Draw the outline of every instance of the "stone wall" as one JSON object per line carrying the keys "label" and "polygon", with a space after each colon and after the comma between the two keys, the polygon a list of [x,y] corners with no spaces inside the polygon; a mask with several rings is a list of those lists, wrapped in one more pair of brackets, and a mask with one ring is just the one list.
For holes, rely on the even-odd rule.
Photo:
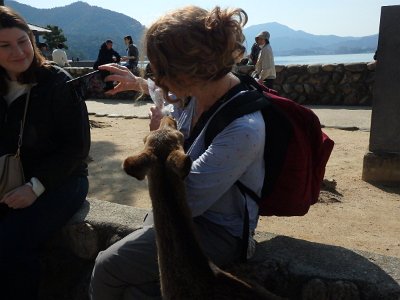
{"label": "stone wall", "polygon": [[289,98],[299,103],[304,104],[341,105],[371,105],[372,101],[372,93],[375,76],[375,68],[376,62],[372,63],[330,64],[320,65],[322,64],[307,65],[299,65],[277,66],[277,77],[274,87],[281,96]]}
{"label": "stone wall", "polygon": [[[373,86],[375,78],[376,61],[370,63],[329,64],[293,65],[277,65],[276,68],[277,77],[274,83],[274,89],[278,91],[279,95],[293,100],[301,104],[326,105],[334,105],[359,106],[371,105],[373,93]],[[239,71],[249,74],[255,69],[249,66],[239,66]]]}
{"label": "stone wall", "polygon": [[[375,73],[376,62],[369,63],[329,64],[295,65],[276,65],[277,78],[274,83],[274,89],[278,91],[279,95],[285,97],[289,98],[301,104],[326,105],[365,106],[369,106],[372,104],[373,90],[373,86],[375,79]],[[74,77],[85,74],[93,70],[90,68],[81,67],[79,68],[65,68]],[[237,67],[240,72],[249,74],[253,71],[254,67],[246,65]],[[101,91],[97,88],[97,92],[93,93],[92,97],[102,97]],[[130,97],[130,94],[116,96],[119,98]]]}

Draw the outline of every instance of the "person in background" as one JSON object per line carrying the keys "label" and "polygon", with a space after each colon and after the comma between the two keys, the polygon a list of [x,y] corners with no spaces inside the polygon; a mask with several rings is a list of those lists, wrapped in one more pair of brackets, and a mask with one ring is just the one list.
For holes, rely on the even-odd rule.
{"label": "person in background", "polygon": [[255,65],[255,70],[254,74],[258,81],[263,84],[269,88],[273,89],[273,83],[276,78],[276,74],[274,60],[273,52],[269,42],[270,38],[270,35],[268,31],[263,31],[257,35],[256,40],[259,47],[260,51],[257,61]]}
{"label": "person in background", "polygon": [[[265,142],[265,124],[260,111],[243,116],[235,120],[216,136],[209,147],[205,146],[204,133],[207,122],[219,108],[250,88],[231,72],[242,46],[244,39],[242,28],[247,22],[247,14],[241,9],[221,9],[217,7],[209,11],[195,6],[189,6],[168,13],[151,25],[146,34],[146,42],[147,56],[150,62],[154,80],[153,84],[133,74],[125,67],[114,64],[98,67],[113,73],[105,79],[119,82],[109,94],[131,89],[157,95],[151,87],[155,85],[162,89],[162,93],[167,101],[174,103],[171,111],[185,139],[185,150],[193,162],[191,170],[185,180],[187,200],[201,247],[207,256],[218,266],[224,266],[238,261],[243,253],[244,245],[248,246],[247,258],[251,257],[255,250],[255,242],[251,235],[248,241],[242,242],[246,201],[248,206],[250,233],[255,229],[257,222],[258,205],[249,196],[240,192],[235,184],[239,179],[259,194],[263,185],[264,175],[263,155]],[[154,227],[150,213],[143,227],[98,254],[93,272],[90,289],[91,300],[138,299],[161,299]],[[151,109],[150,130],[157,130],[162,116],[161,106]]]}
{"label": "person in background", "polygon": [[[93,69],[97,70],[100,65],[111,63],[119,63],[121,59],[121,57],[118,52],[116,52],[113,48],[113,44],[112,40],[108,40],[102,44],[99,50],[98,56],[97,59],[94,64]],[[105,91],[110,90],[114,88],[113,82],[106,82],[105,85],[104,89]],[[103,70],[99,72],[103,81],[105,79],[104,78],[110,74],[109,72]]]}
{"label": "person in background", "polygon": [[58,66],[50,65],[41,54],[34,41],[34,36],[24,19],[8,7],[0,6],[0,156],[10,153],[16,153],[19,141],[20,129],[26,104],[28,104],[20,152],[26,183],[5,194],[0,200],[0,298],[10,300],[38,300],[38,289],[40,282],[40,264],[39,255],[42,247],[54,234],[60,230],[81,206],[88,192],[87,166],[85,162],[90,146],[90,130],[86,105],[78,96],[75,90],[67,83],[72,77]]}
{"label": "person in background", "polygon": [[122,56],[120,61],[123,61],[128,62],[125,65],[131,72],[137,76],[139,75],[138,68],[139,52],[137,47],[133,42],[132,37],[128,35],[124,37],[124,42],[127,47],[126,50],[126,56]]}
{"label": "person in background", "polygon": [[235,64],[234,65],[231,72],[236,73],[240,72],[240,70],[239,66],[244,65],[246,65],[246,63],[242,61],[245,59],[243,58],[246,50],[245,46],[241,45],[239,45],[237,50],[234,51],[233,55]]}
{"label": "person in background", "polygon": [[256,42],[252,45],[251,50],[249,57],[250,61],[249,62],[250,65],[255,65],[257,62],[260,50],[260,48],[257,42],[258,38],[256,36],[255,41]]}
{"label": "person in background", "polygon": [[50,60],[52,59],[52,56],[49,49],[47,44],[45,43],[39,43],[39,45],[38,46],[40,51],[42,55],[45,59]]}
{"label": "person in background", "polygon": [[57,45],[57,49],[54,49],[52,55],[52,59],[58,66],[63,67],[69,67],[70,65],[68,61],[67,55],[65,51],[63,50],[64,46],[61,42]]}

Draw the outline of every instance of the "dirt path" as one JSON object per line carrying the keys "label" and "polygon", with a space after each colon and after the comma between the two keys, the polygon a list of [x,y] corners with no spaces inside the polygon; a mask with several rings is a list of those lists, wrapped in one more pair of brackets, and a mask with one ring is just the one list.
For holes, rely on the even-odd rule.
{"label": "dirt path", "polygon": [[[363,131],[347,131],[335,129],[325,129],[326,133],[336,142],[335,147],[327,167],[325,178],[330,181],[336,181],[336,191],[332,193],[326,191],[322,192],[321,201],[312,206],[308,214],[302,217],[261,217],[259,223],[258,230],[280,234],[316,242],[341,246],[352,249],[357,249],[391,256],[400,257],[400,187],[393,188],[371,185],[361,180],[362,164],[363,157],[368,147],[369,132]],[[90,186],[89,197],[144,208],[150,208],[150,202],[145,181],[140,182],[126,175],[121,169],[121,164],[124,159],[142,147],[143,143],[143,137],[148,133],[148,120],[138,119],[104,118],[92,116],[91,120],[99,127],[92,128],[92,143],[91,156],[94,160],[89,164],[90,180]]]}

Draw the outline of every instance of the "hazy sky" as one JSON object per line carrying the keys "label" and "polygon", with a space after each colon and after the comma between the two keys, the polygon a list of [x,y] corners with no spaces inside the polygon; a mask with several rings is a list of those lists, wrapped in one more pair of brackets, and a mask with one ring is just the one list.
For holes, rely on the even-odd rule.
{"label": "hazy sky", "polygon": [[[332,34],[340,36],[362,36],[375,34],[379,32],[379,26],[381,6],[394,5],[400,5],[400,0],[395,1],[383,0],[281,0],[277,1],[261,0],[194,0],[190,1],[178,0],[142,0],[138,1],[132,0],[84,0],[86,3],[122,13],[135,19],[147,26],[158,17],[167,11],[190,4],[197,5],[208,9],[218,5],[222,7],[239,7],[245,10],[249,17],[248,25],[276,22],[286,25],[295,30],[301,30],[314,34]],[[49,8],[63,6],[76,2],[78,0],[20,0],[16,1],[38,8]]]}

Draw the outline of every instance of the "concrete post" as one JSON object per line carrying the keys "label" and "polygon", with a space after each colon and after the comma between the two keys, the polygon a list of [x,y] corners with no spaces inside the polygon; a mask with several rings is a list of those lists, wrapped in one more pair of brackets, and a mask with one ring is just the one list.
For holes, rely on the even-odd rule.
{"label": "concrete post", "polygon": [[369,182],[381,183],[393,185],[400,185],[400,55],[399,51],[400,47],[400,5],[393,6],[385,6],[381,8],[381,14],[377,58],[376,73],[372,111],[369,151],[364,157],[363,172],[362,179]]}

